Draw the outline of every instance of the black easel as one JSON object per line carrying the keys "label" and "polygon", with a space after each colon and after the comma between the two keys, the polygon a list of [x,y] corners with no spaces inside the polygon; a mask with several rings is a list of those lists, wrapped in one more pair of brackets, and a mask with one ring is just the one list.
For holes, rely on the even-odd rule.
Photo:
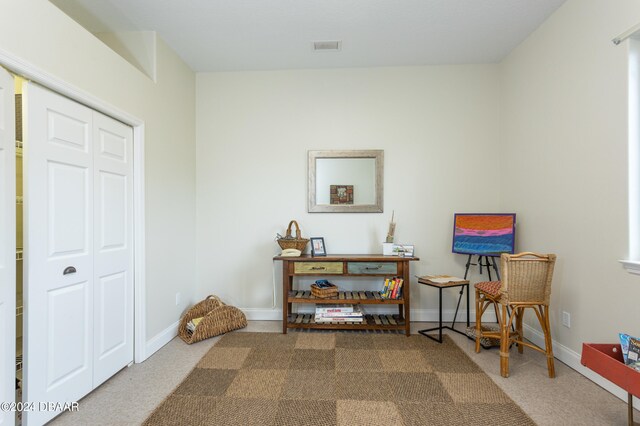
{"label": "black easel", "polygon": [[[467,260],[464,278],[466,281],[470,266],[479,265],[479,273],[482,274],[482,269],[485,265],[488,273],[489,281],[492,281],[491,272],[491,268],[493,268],[496,274],[498,280],[500,280],[499,270],[498,269],[495,258],[498,256],[494,255],[478,255],[477,263],[471,263],[473,254],[469,254]],[[484,257],[484,263],[482,262]],[[489,259],[491,259],[491,264],[489,260]]]}

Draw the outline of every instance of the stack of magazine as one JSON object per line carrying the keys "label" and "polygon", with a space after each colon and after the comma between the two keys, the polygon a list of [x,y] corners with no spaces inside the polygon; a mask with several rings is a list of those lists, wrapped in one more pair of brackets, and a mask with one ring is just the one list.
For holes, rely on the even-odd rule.
{"label": "stack of magazine", "polygon": [[637,370],[640,370],[640,339],[629,335],[624,333],[619,333],[620,340],[623,357],[625,364]]}
{"label": "stack of magazine", "polygon": [[194,318],[190,321],[187,323],[186,327],[189,333],[193,333],[195,330],[198,324],[202,321],[203,317],[197,317],[199,318]]}
{"label": "stack of magazine", "polygon": [[359,305],[347,304],[323,304],[321,305],[316,305],[315,318],[315,323],[334,323],[349,322],[362,323],[364,320],[362,311]]}

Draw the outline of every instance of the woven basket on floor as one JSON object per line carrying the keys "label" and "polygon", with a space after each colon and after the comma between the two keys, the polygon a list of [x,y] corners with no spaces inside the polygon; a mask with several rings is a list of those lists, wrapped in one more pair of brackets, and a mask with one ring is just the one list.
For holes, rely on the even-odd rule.
{"label": "woven basket on floor", "polygon": [[[210,295],[204,300],[198,303],[188,310],[181,320],[179,327],[179,337],[188,344],[190,344],[234,330],[246,327],[247,323],[244,313],[238,308],[224,304],[218,296]],[[203,317],[203,318],[192,333],[187,328],[187,324],[193,319]]]}
{"label": "woven basket on floor", "polygon": [[[481,337],[480,342],[481,346],[485,349],[489,349],[492,347],[500,347],[500,339],[491,337]],[[466,335],[470,338],[474,340],[476,339],[476,329],[475,325],[467,327],[466,331]],[[488,326],[482,325],[481,327],[483,332],[491,332],[500,333],[499,327],[495,326]]]}

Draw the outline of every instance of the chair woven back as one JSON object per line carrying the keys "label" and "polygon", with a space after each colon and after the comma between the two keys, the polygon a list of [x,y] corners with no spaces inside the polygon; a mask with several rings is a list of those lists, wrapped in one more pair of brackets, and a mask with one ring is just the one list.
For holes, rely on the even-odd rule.
{"label": "chair woven back", "polygon": [[538,254],[530,252],[525,252],[513,255],[505,253],[501,255],[501,302],[506,304],[519,303],[538,304],[549,305],[553,272],[556,259],[556,254]]}

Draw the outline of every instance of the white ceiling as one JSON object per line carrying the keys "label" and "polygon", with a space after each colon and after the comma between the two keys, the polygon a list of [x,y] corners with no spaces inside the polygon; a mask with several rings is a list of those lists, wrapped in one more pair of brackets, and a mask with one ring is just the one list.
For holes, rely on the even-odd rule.
{"label": "white ceiling", "polygon": [[[155,31],[196,72],[214,71],[395,66],[438,64],[498,63],[566,0],[50,0],[92,32],[132,31]],[[313,52],[312,41],[342,40],[342,49],[338,52]]]}

